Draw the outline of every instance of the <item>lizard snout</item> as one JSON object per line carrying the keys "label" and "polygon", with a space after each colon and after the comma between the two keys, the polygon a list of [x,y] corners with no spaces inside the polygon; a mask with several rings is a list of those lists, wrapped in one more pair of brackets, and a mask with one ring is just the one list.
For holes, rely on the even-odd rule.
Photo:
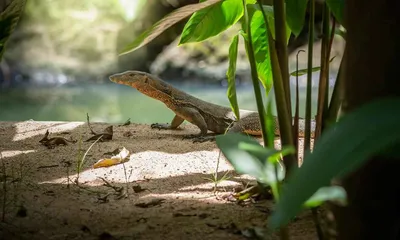
{"label": "lizard snout", "polygon": [[109,77],[110,81],[117,83],[121,82],[120,81],[120,74],[114,74],[110,76]]}

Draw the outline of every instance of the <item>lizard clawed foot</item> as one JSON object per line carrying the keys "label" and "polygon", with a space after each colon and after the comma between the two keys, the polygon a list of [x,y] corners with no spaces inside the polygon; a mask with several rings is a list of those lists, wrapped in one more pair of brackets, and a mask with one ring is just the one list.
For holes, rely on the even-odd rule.
{"label": "lizard clawed foot", "polygon": [[155,124],[151,124],[151,128],[153,129],[155,128],[160,130],[163,129],[163,130],[167,129],[171,129],[170,124],[165,124],[153,123]]}

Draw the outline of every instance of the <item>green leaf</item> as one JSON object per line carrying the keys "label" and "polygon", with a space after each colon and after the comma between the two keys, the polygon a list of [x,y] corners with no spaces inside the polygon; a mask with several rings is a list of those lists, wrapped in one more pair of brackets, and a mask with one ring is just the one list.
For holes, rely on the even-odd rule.
{"label": "green leaf", "polygon": [[286,0],[286,17],[287,23],[295,36],[297,37],[300,33],[303,28],[305,19],[305,16],[308,0]]}
{"label": "green leaf", "polygon": [[282,195],[274,213],[269,219],[271,228],[276,228],[285,224],[294,216],[299,212],[304,202],[320,187],[329,185],[332,178],[337,177],[342,177],[352,171],[356,170],[372,156],[400,142],[400,129],[398,125],[400,121],[400,98],[386,98],[373,101],[358,108],[342,117],[339,122],[329,127],[326,131],[316,143],[312,153],[307,152],[302,167],[293,171],[292,175],[289,176],[286,187],[282,189]]}
{"label": "green leaf", "polygon": [[221,150],[224,155],[227,159],[233,166],[238,173],[248,174],[258,179],[262,179],[264,176],[263,169],[263,165],[261,161],[246,151],[238,148],[240,143],[246,143],[256,145],[260,145],[255,139],[245,135],[237,133],[229,134],[216,136],[216,144]]}
{"label": "green leaf", "polygon": [[272,87],[273,82],[272,81],[272,73],[270,59],[269,55],[268,40],[266,33],[266,29],[264,21],[262,14],[260,10],[256,10],[253,8],[249,8],[249,21],[251,21],[251,25],[250,25],[252,37],[253,45],[254,55],[256,62],[257,72],[261,82],[263,86],[266,90],[268,93]]}
{"label": "green leaf", "polygon": [[145,45],[150,42],[170,27],[180,21],[190,16],[195,12],[211,6],[220,2],[224,0],[210,0],[200,3],[187,5],[176,10],[172,12],[156,23],[149,29],[144,32],[131,43],[126,46],[121,52],[120,55],[126,54],[135,50]]}
{"label": "green leaf", "polygon": [[186,24],[182,32],[181,38],[179,44],[180,45],[185,43],[194,42],[199,42],[205,40],[209,38],[217,35],[223,31],[227,29],[238,21],[243,15],[243,5],[242,0],[225,0],[205,9],[203,9],[194,13]]}
{"label": "green leaf", "polygon": [[[279,151],[272,148],[265,148],[259,144],[248,143],[244,142],[240,142],[238,146],[238,148],[245,151],[258,158],[261,163],[264,164],[266,160],[267,161],[270,156],[281,153]],[[279,159],[276,160],[279,161]]]}
{"label": "green leaf", "polygon": [[346,37],[346,29],[342,26],[338,27],[340,28],[335,29],[335,34],[339,35],[340,36],[345,40],[346,39],[345,35]]}
{"label": "green leaf", "polygon": [[[275,29],[274,14],[274,10],[272,6],[266,5],[261,5],[263,6],[263,10],[266,16],[268,24],[268,27],[271,32],[273,39],[275,39]],[[287,35],[286,43],[288,43],[290,38],[291,30],[289,26],[286,21],[286,37]],[[253,5],[248,5],[254,7],[255,9],[260,10],[260,8],[258,4],[251,4]]]}
{"label": "green leaf", "polygon": [[[305,69],[301,69],[297,71],[291,72],[290,75],[292,76],[296,76],[296,74],[297,72],[299,77],[300,76],[307,74],[307,68]],[[317,66],[319,67],[314,67],[311,69],[311,73],[312,72],[320,71],[321,67]],[[331,58],[329,62],[330,63],[334,60],[336,56],[335,56]]]}
{"label": "green leaf", "polygon": [[238,46],[239,36],[237,35],[233,37],[233,38],[229,48],[229,66],[227,71],[226,74],[228,81],[228,83],[227,96],[230,102],[231,107],[238,121],[240,118],[239,108],[238,104],[236,90],[236,85],[235,81],[236,79],[235,75],[236,71],[236,66],[237,58]]}
{"label": "green leaf", "polygon": [[265,163],[265,161],[267,161],[274,164],[279,162],[281,158],[281,156],[284,156],[295,153],[295,151],[294,147],[290,146],[284,146],[281,150],[277,150],[273,148],[264,147],[259,144],[255,144],[251,143],[242,142],[238,144],[238,148],[246,151],[259,159],[261,163]]}
{"label": "green leaf", "polygon": [[7,42],[9,38],[13,32],[24,10],[26,2],[26,0],[13,0],[0,15],[0,62],[5,51],[5,47]]}
{"label": "green leaf", "polygon": [[[308,73],[307,69],[308,71],[307,67],[306,69],[301,69],[297,71],[291,72],[290,75],[292,76],[296,76],[296,72],[298,75],[298,76],[302,76],[307,74]],[[311,72],[315,72],[320,71],[321,67],[319,66],[317,67],[313,67],[311,70]]]}
{"label": "green leaf", "polygon": [[[283,165],[278,164],[281,156],[281,152],[274,149],[269,148],[265,148],[259,144],[255,143],[239,142],[238,149],[243,150],[247,152],[258,159],[261,164],[260,166],[262,170],[263,174],[258,177],[257,176],[257,180],[263,183],[268,185],[272,185],[276,184],[277,180],[282,181],[285,176],[285,170]],[[278,171],[275,173],[275,165]],[[278,174],[276,177],[276,173]]]}
{"label": "green leaf", "polygon": [[343,0],[326,0],[326,2],[329,8],[332,12],[332,13],[338,22],[343,25],[344,7],[345,1]]}
{"label": "green leaf", "polygon": [[280,151],[276,153],[269,156],[268,161],[273,162],[271,163],[276,162],[282,158],[280,157],[288,156],[286,155],[294,154],[296,153],[296,149],[292,146],[284,146]]}
{"label": "green leaf", "polygon": [[[284,180],[286,173],[286,169],[285,169],[283,164],[274,164],[269,161],[267,161],[263,168],[264,175],[262,179],[258,180],[261,182],[275,188],[277,187],[277,183],[283,180]],[[278,194],[278,193],[274,191],[274,195]]]}
{"label": "green leaf", "polygon": [[322,187],[315,192],[305,203],[304,206],[310,208],[319,206],[326,201],[332,201],[343,206],[347,204],[347,196],[346,192],[344,188],[339,186],[329,186],[327,187]]}
{"label": "green leaf", "polygon": [[[238,148],[247,152],[254,156],[259,160],[262,165],[263,171],[264,174],[262,178],[258,178],[259,181],[272,186],[272,185],[276,184],[277,180],[281,182],[284,178],[286,173],[284,168],[282,164],[278,164],[281,159],[281,156],[285,156],[291,154],[295,152],[295,149],[292,147],[284,147],[279,151],[272,148],[266,148],[258,144],[248,143],[244,142],[240,142]],[[275,165],[279,171],[275,172]],[[277,173],[277,176],[274,175]]]}
{"label": "green leaf", "polygon": [[385,149],[384,149],[378,153],[381,156],[383,156],[387,158],[396,158],[400,157],[400,152],[397,150],[400,149],[400,142],[396,143],[398,144],[395,143],[391,146]]}

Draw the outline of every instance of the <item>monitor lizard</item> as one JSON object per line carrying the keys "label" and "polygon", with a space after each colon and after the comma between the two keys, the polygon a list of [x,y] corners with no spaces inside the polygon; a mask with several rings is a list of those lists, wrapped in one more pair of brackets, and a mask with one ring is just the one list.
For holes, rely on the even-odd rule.
{"label": "monitor lizard", "polygon": [[[151,124],[151,128],[164,129],[177,129],[185,120],[197,126],[200,130],[199,134],[185,136],[184,138],[193,138],[195,142],[202,142],[215,139],[215,136],[208,135],[208,130],[218,134],[237,132],[245,133],[254,136],[262,136],[258,111],[240,110],[240,118],[237,122],[235,115],[230,107],[226,107],[204,101],[180,90],[156,76],[149,73],[138,71],[125,71],[125,72],[114,74],[109,77],[112,82],[129,86],[150,97],[158,100],[162,102],[176,114],[170,124],[163,124],[157,123]],[[304,136],[304,119],[299,119],[299,136]],[[275,135],[279,137],[279,129],[277,117],[274,117],[275,123]],[[313,120],[311,125],[312,136],[315,129],[315,123]]]}

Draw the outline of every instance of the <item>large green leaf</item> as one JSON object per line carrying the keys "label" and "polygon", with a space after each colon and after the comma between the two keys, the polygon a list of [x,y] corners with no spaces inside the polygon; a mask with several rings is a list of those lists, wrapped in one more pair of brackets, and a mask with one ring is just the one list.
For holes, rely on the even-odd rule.
{"label": "large green leaf", "polygon": [[230,102],[231,107],[235,115],[238,120],[240,119],[239,108],[236,91],[236,66],[237,58],[238,46],[239,36],[237,35],[233,37],[233,38],[229,48],[229,66],[227,71],[226,74],[228,81],[228,83],[227,96]]}
{"label": "large green leaf", "polygon": [[343,25],[344,7],[345,1],[343,0],[326,0],[326,2],[328,6],[332,12],[332,13],[335,17],[338,22]]}
{"label": "large green leaf", "polygon": [[287,23],[295,36],[298,36],[303,28],[305,19],[305,16],[308,0],[286,0],[286,17]]}
{"label": "large green leaf", "polygon": [[14,30],[18,22],[20,17],[24,10],[26,2],[26,0],[13,0],[0,15],[0,62],[4,53],[6,44],[10,36]]}
{"label": "large green leaf", "polygon": [[272,78],[272,73],[269,53],[267,33],[262,13],[261,11],[254,8],[249,8],[249,21],[251,21],[251,31],[253,46],[254,55],[256,63],[257,71],[258,75],[263,86],[268,93],[272,87],[273,83]]}
{"label": "large green leaf", "polygon": [[[275,29],[274,14],[274,10],[272,6],[267,5],[263,5],[263,10],[266,16],[268,24],[268,27],[271,32],[273,39],[275,39]],[[286,21],[286,32],[287,40],[286,38],[287,44],[290,38],[291,30],[289,26]],[[254,7],[255,9],[260,10],[260,8],[258,4],[251,4],[253,5],[248,5]]]}
{"label": "large green leaf", "polygon": [[209,0],[201,3],[187,5],[176,10],[166,16],[162,19],[156,23],[149,29],[144,32],[131,43],[126,46],[121,52],[120,55],[129,53],[145,45],[151,41],[158,36],[167,29],[178,22],[190,16],[195,12],[211,6],[220,2],[224,0]]}
{"label": "large green leaf", "polygon": [[200,10],[195,12],[188,21],[183,29],[179,45],[186,43],[193,42],[199,42],[205,40],[209,38],[217,35],[231,26],[237,22],[243,15],[243,5],[242,0],[225,0],[205,9]]}
{"label": "large green leaf", "polygon": [[346,114],[340,121],[328,129],[316,143],[313,153],[306,153],[304,162],[301,168],[294,170],[293,174],[289,176],[287,182],[275,211],[269,220],[271,228],[276,228],[285,224],[294,216],[299,212],[304,202],[321,187],[329,185],[332,178],[337,177],[341,177],[358,168],[367,161],[370,157],[394,146],[400,144],[400,130],[399,126],[400,118],[400,98],[387,98],[374,101],[364,105],[350,113]]}

